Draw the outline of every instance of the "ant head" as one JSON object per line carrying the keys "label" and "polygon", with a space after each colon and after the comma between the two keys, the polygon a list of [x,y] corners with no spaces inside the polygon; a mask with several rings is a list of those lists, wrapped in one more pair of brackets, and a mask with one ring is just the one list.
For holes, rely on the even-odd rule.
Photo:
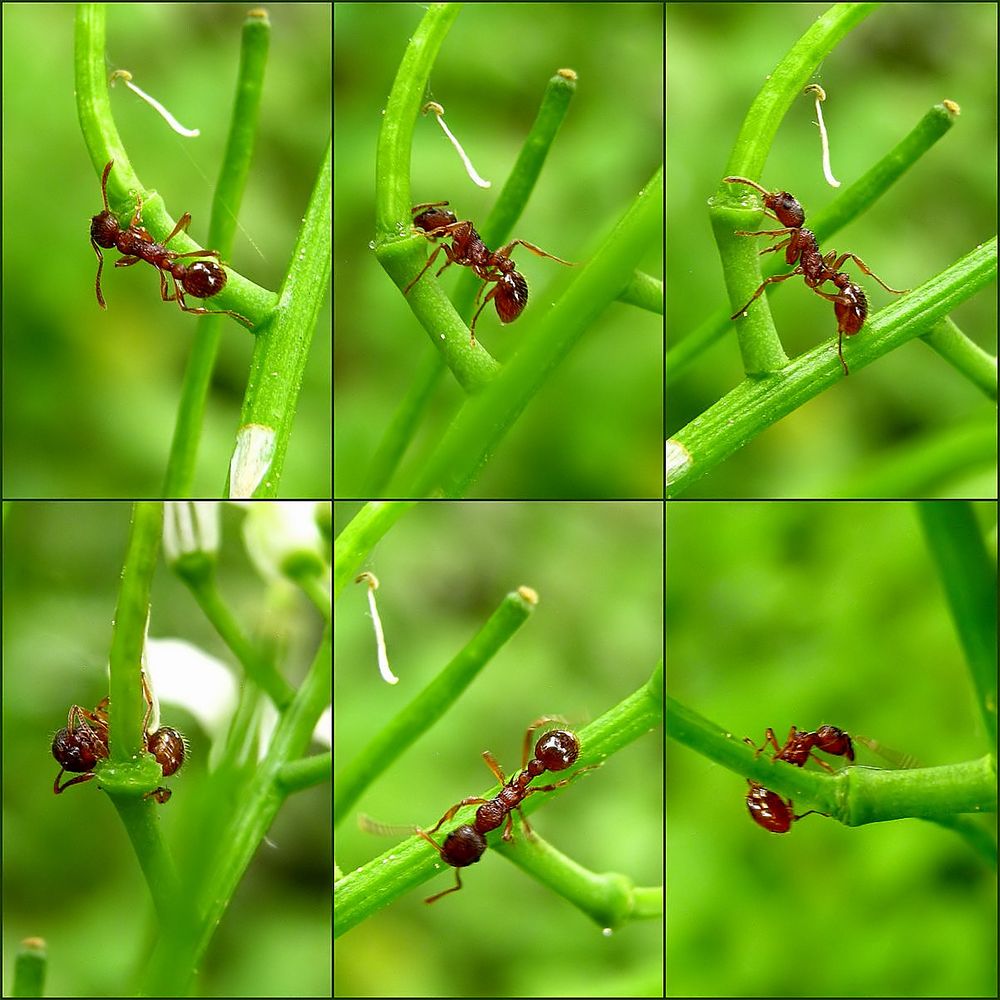
{"label": "ant head", "polygon": [[107,746],[89,726],[84,725],[72,732],[67,728],[61,729],[53,739],[51,750],[53,757],[65,770],[76,773],[82,773],[92,770],[98,761],[107,757]]}
{"label": "ant head", "polygon": [[554,730],[543,735],[536,743],[534,750],[535,757],[544,764],[546,769],[550,771],[558,771],[566,769],[575,762],[579,754],[579,742],[574,734],[563,730]]}
{"label": "ant head", "polygon": [[227,275],[224,269],[213,261],[198,261],[185,268],[181,280],[185,292],[197,298],[208,298],[218,293],[225,287],[227,280]]}
{"label": "ant head", "polygon": [[431,206],[417,214],[413,220],[413,225],[426,232],[456,223],[458,218],[452,212],[435,206]]}
{"label": "ant head", "polygon": [[799,228],[804,224],[805,214],[801,205],[794,196],[784,191],[766,195],[763,200],[765,207],[771,210],[784,227]]}
{"label": "ant head", "polygon": [[121,231],[117,218],[109,211],[105,211],[93,217],[90,230],[91,240],[99,246],[108,249],[114,248],[116,244],[116,237]]}

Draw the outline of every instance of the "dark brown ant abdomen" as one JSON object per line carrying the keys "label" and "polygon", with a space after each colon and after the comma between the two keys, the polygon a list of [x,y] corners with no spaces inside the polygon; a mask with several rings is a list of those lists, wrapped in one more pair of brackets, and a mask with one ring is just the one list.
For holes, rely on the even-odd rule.
{"label": "dark brown ant abdomen", "polygon": [[447,835],[440,852],[441,859],[453,867],[466,867],[479,861],[488,846],[485,838],[480,830],[470,825],[462,825]]}
{"label": "dark brown ant abdomen", "polygon": [[160,766],[165,777],[173,774],[183,765],[186,754],[186,744],[183,736],[175,729],[168,727],[163,727],[149,735],[147,739],[147,749],[156,759]]}

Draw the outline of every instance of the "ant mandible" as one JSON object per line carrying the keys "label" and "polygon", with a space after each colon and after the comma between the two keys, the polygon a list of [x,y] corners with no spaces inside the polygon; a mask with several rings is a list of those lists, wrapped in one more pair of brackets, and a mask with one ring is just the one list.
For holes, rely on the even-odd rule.
{"label": "ant mandible", "polygon": [[[146,229],[139,225],[142,206],[142,196],[136,195],[136,207],[128,228],[122,229],[117,218],[109,209],[106,187],[109,174],[113,165],[113,159],[105,166],[102,177],[102,193],[104,211],[92,217],[90,234],[91,243],[99,262],[95,283],[97,299],[101,309],[107,309],[101,287],[101,278],[104,257],[100,250],[115,248],[125,255],[115,262],[116,267],[130,266],[143,259],[159,270],[162,301],[176,301],[182,311],[200,315],[217,314],[229,315],[249,328],[254,326],[249,319],[233,311],[189,307],[184,297],[185,293],[203,299],[214,296],[225,287],[228,277],[222,266],[214,261],[199,261],[189,264],[178,263],[179,258],[205,256],[222,258],[217,250],[198,250],[180,253],[167,250],[165,245],[181,231],[186,230],[191,221],[190,213],[185,212],[162,245],[157,243]],[[174,292],[168,296],[166,276],[169,272],[174,280]]]}
{"label": "ant mandible", "polygon": [[[846,260],[852,259],[863,273],[875,279],[883,288],[894,294],[904,294],[910,290],[896,290],[887,285],[854,253],[844,253],[838,257],[836,251],[821,254],[814,232],[802,227],[806,218],[802,206],[789,192],[769,192],[755,181],[739,176],[724,177],[725,182],[750,186],[762,194],[765,213],[780,223],[784,228],[767,231],[736,231],[735,235],[776,237],[788,234],[786,239],[761,251],[761,255],[785,249],[786,264],[797,266],[790,272],[765,278],[746,304],[730,318],[734,320],[743,315],[769,284],[781,282],[796,275],[802,275],[807,286],[820,296],[834,303],[835,313],[838,323],[838,354],[845,376],[850,375],[842,350],[843,338],[860,332],[868,313],[868,303],[863,289],[851,280],[850,275],[839,270]],[[839,291],[833,294],[822,291],[819,286],[830,280]]]}
{"label": "ant mandible", "polygon": [[440,243],[432,253],[423,268],[404,290],[405,296],[430,267],[443,248],[448,259],[435,275],[439,276],[452,263],[467,266],[484,282],[476,297],[477,304],[489,282],[496,282],[474,315],[470,326],[471,344],[475,344],[475,328],[478,317],[487,304],[493,299],[499,319],[505,324],[515,321],[527,305],[528,297],[528,286],[524,276],[517,271],[510,255],[515,246],[521,245],[536,255],[554,260],[567,266],[575,265],[546,252],[526,241],[515,240],[496,251],[490,251],[482,240],[471,221],[458,221],[453,212],[441,210],[450,202],[424,203],[413,207],[413,224],[421,234],[433,242],[440,238],[451,238],[452,244]]}
{"label": "ant mandible", "polygon": [[[75,704],[70,708],[66,727],[57,732],[52,743],[52,755],[61,766],[53,785],[54,794],[59,794],[72,785],[88,781],[96,776],[94,769],[100,761],[108,758],[108,708],[111,700],[106,695],[91,712]],[[145,749],[155,757],[165,777],[172,775],[183,765],[188,745],[181,733],[170,727],[162,727],[152,732],[148,729],[154,701],[144,674],[142,681],[144,699],[147,705],[142,726]],[[146,794],[162,804],[171,797],[171,789],[160,787]],[[65,771],[76,773],[74,777],[60,785],[60,779]]]}
{"label": "ant mandible", "polygon": [[[743,741],[754,747],[758,756],[770,745],[776,750],[771,760],[782,760],[802,768],[810,758],[829,772],[834,771],[825,761],[811,755],[814,749],[821,750],[833,756],[842,756],[853,763],[854,753],[851,736],[836,726],[823,725],[816,731],[800,731],[793,725],[784,746],[779,746],[772,728],[766,730],[764,743],[758,748],[748,737]],[[778,794],[747,778],[749,789],[746,798],[748,810],[754,821],[767,830],[777,833],[787,833],[793,822],[813,813],[825,815],[814,809],[799,815],[794,814],[792,801],[783,799]]]}
{"label": "ant mandible", "polygon": [[[481,755],[502,787],[498,794],[491,799],[468,797],[452,806],[428,832],[418,828],[414,831],[435,848],[443,861],[455,868],[456,885],[427,898],[428,904],[462,888],[459,869],[478,862],[487,848],[485,834],[506,822],[503,837],[508,843],[512,838],[512,811],[516,808],[520,814],[527,835],[532,835],[532,830],[521,808],[521,803],[530,793],[551,791],[566,785],[584,772],[599,765],[592,765],[582,768],[570,777],[545,786],[527,787],[533,779],[547,771],[556,772],[569,768],[579,757],[580,745],[576,735],[564,730],[549,730],[536,741],[530,761],[528,756],[533,732],[546,722],[551,721],[549,717],[541,717],[531,724],[525,734],[522,759],[522,769],[508,780],[493,755],[487,750]],[[473,804],[479,804],[473,824],[464,824],[449,833],[441,846],[431,836],[461,808]]]}

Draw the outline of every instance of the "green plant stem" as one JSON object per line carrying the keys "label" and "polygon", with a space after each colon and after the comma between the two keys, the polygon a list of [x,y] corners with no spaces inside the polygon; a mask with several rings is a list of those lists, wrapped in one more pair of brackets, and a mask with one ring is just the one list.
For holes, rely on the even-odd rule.
{"label": "green plant stem", "polygon": [[[159,194],[145,189],[133,171],[122,140],[117,130],[111,110],[105,61],[105,4],[80,4],[76,9],[74,68],[78,118],[98,179],[109,159],[115,162],[108,180],[108,199],[112,210],[122,216],[133,211],[135,204],[132,191],[143,197],[142,223],[155,239],[163,241],[177,223],[169,215]],[[273,307],[274,295],[227,267],[227,285],[212,300],[214,307],[236,311],[258,325]],[[171,249],[182,252],[202,249],[186,232],[179,232],[171,242]]]}
{"label": "green plant stem", "polygon": [[710,722],[672,697],[667,698],[667,733],[674,740],[741,775],[797,802],[821,810],[849,826],[906,818],[948,818],[963,812],[995,812],[997,803],[995,756],[989,754],[979,759],[947,766],[893,771],[856,766],[846,767],[834,775],[809,771],[783,761],[774,761],[769,754],[759,754],[735,735]]}
{"label": "green plant stem", "polygon": [[[439,872],[442,864],[438,855],[421,837],[414,836],[336,882],[334,897],[334,936],[339,937],[370,915]],[[581,747],[580,756],[572,768],[560,774],[569,777],[585,765],[605,762],[616,752],[662,723],[663,699],[663,664],[660,660],[647,682],[627,698],[578,733]],[[571,901],[585,900],[592,913],[614,920],[620,913],[623,885],[614,878],[595,884],[593,876],[572,863],[558,875],[551,869],[563,866],[563,856],[555,852],[537,854],[534,864],[549,869],[546,878],[549,884],[560,887]],[[524,800],[521,809],[529,815],[555,797],[572,789],[574,783],[548,794],[531,796]],[[458,811],[454,818],[455,826],[472,821],[476,806],[468,806]],[[502,841],[499,828],[486,835],[489,845],[494,848]],[[494,786],[479,797],[491,797],[497,793],[498,787]],[[595,899],[595,888],[603,895]]]}
{"label": "green plant stem", "polygon": [[619,296],[619,301],[625,304],[633,305],[650,312],[662,315],[664,310],[664,288],[662,280],[642,272],[637,271],[628,285]]}
{"label": "green plant stem", "polygon": [[243,633],[231,611],[222,599],[218,591],[214,574],[210,577],[183,578],[205,616],[240,663],[247,675],[267,693],[278,710],[284,709],[293,699],[296,689],[281,675],[272,661],[260,653]]}
{"label": "green plant stem", "polygon": [[438,675],[402,709],[337,774],[334,791],[334,825],[344,820],[357,800],[376,778],[397,759],[453,705],[478,674],[507,642],[512,638],[533,612],[537,599],[532,591],[522,588],[506,595],[498,608],[483,626]]}
{"label": "green plant stem", "polygon": [[115,616],[110,657],[110,685],[109,738],[110,761],[120,764],[128,764],[144,749],[142,722],[145,708],[141,685],[140,669],[143,657],[152,583],[158,559],[162,530],[163,508],[160,502],[145,501],[134,503],[127,548]]}
{"label": "green plant stem", "polygon": [[[227,491],[233,498],[275,498],[278,494],[278,489],[309,350],[320,311],[329,289],[332,254],[331,232],[332,220],[332,143],[328,143],[271,320],[256,337],[237,439],[237,447]],[[262,436],[262,444],[253,446],[254,455],[240,459],[242,445],[253,431]]]}
{"label": "green plant stem", "polygon": [[278,781],[283,794],[287,796],[292,793],[329,782],[332,776],[332,752],[311,755],[288,763],[282,766],[278,775]]}
{"label": "green plant stem", "polygon": [[997,674],[998,662],[997,639],[997,582],[995,560],[989,555],[971,503],[961,501],[923,501],[918,506],[928,545],[937,565],[938,571],[975,686],[979,708],[990,745],[996,748],[997,734]]}
{"label": "green plant stem", "polygon": [[351,521],[337,536],[334,547],[333,578],[333,599],[337,600],[346,584],[353,580],[377,543],[393,527],[395,523],[415,505],[415,501],[376,501],[364,505]]}
{"label": "green plant stem", "polygon": [[[765,378],[748,378],[675,435],[668,444],[667,496],[678,496],[692,484],[777,421],[844,377],[834,347],[822,344],[791,362],[784,370]],[[854,378],[869,363],[920,334],[995,278],[997,246],[995,237],[934,278],[869,319],[861,333],[845,348]]]}
{"label": "green plant stem", "polygon": [[47,968],[47,950],[45,941],[39,938],[29,938],[21,942],[15,958],[13,984],[10,996],[17,997],[44,997],[44,987]]}
{"label": "green plant stem", "polygon": [[[957,112],[940,103],[928,110],[910,132],[857,181],[849,186],[826,209],[808,214],[808,224],[821,246],[835,233],[859,216],[889,189],[893,183],[938,142],[955,124]],[[757,286],[750,284],[750,273],[766,278],[788,267],[778,258],[762,269],[759,260],[746,273],[737,287],[735,277],[730,292],[731,305],[717,310],[694,330],[668,350],[666,363],[668,379],[675,380],[717,341],[733,330],[732,310],[741,306]],[[745,203],[745,196],[738,190],[739,186],[721,184],[711,203],[713,213],[716,205],[728,205],[731,209],[737,202]],[[736,239],[748,242],[746,238],[734,237],[731,232],[717,232],[717,239],[723,239],[720,249],[725,260]],[[766,294],[774,294],[781,285],[771,285]],[[736,301],[738,292],[747,294]],[[733,261],[738,268],[741,258]],[[726,268],[727,279],[731,272]]]}
{"label": "green plant stem", "polygon": [[[489,216],[481,226],[480,234],[487,246],[499,247],[507,238],[520,217],[535,186],[548,154],[568,111],[575,88],[575,78],[557,72],[548,82],[535,120],[526,138],[516,162]],[[416,378],[397,409],[377,450],[366,478],[365,497],[382,495],[398,464],[417,432],[445,366],[446,355],[437,352],[423,363]],[[467,323],[473,315],[475,294],[482,284],[470,269],[461,275],[453,299],[456,311]],[[481,384],[477,372],[470,372],[465,382],[470,391]],[[428,275],[423,280],[431,281]]]}
{"label": "green plant stem", "polygon": [[995,402],[998,397],[998,379],[997,358],[981,348],[959,329],[956,323],[949,317],[945,317],[937,323],[926,333],[921,336],[924,342],[986,394]]}
{"label": "green plant stem", "polygon": [[[877,8],[877,4],[840,3],[833,6],[817,19],[767,76],[762,88],[749,108],[731,154],[726,174],[757,178],[761,173],[779,126],[788,110],[799,100],[802,91],[824,59],[848,33]],[[720,204],[712,213],[713,229],[723,257],[724,268],[733,308],[740,308],[756,286],[745,288],[754,273],[758,274],[757,248],[746,245],[752,242],[744,238],[741,245],[732,244],[734,227],[732,210]],[[768,310],[755,310],[754,321],[736,324],[745,371],[751,375],[779,371],[788,362]]]}
{"label": "green plant stem", "polygon": [[525,338],[516,356],[487,390],[469,399],[413,486],[408,495],[460,497],[465,493],[486,461],[532,399],[606,306],[615,300],[630,282],[642,257],[661,243],[663,173],[660,167],[609,236],[548,313]]}
{"label": "green plant stem", "polygon": [[[259,115],[270,37],[270,23],[265,12],[258,8],[244,20],[235,100],[218,183],[214,191],[207,247],[220,250],[224,259],[230,259],[237,218],[248,176]],[[163,496],[167,498],[192,496],[197,456],[212,375],[222,332],[222,316],[206,316],[200,321],[199,336],[194,338],[184,377],[169,461],[163,486]]]}
{"label": "green plant stem", "polygon": [[321,643],[304,681],[291,704],[280,717],[264,759],[259,764],[230,818],[228,826],[219,836],[214,859],[198,898],[196,915],[160,938],[149,966],[146,993],[153,996],[176,996],[183,995],[239,883],[284,800],[280,775],[285,765],[302,757],[320,714],[329,705],[332,679],[332,624],[328,623]]}

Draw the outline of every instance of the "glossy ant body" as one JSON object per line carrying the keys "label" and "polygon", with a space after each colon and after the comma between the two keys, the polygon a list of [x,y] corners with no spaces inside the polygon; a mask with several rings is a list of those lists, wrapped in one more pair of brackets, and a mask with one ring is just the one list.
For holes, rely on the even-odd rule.
{"label": "glossy ant body", "polygon": [[[842,350],[843,336],[852,336],[861,330],[868,313],[868,303],[863,289],[851,280],[850,275],[839,270],[846,260],[853,260],[863,273],[875,279],[883,288],[894,294],[903,294],[909,290],[896,290],[887,285],[858,257],[852,253],[837,254],[834,250],[822,255],[813,232],[803,227],[806,215],[799,202],[788,192],[769,192],[756,182],[744,177],[731,176],[724,178],[725,182],[750,186],[762,194],[765,213],[780,223],[784,228],[767,231],[737,231],[735,235],[776,237],[788,235],[786,239],[761,251],[761,255],[785,249],[785,263],[796,266],[790,272],[765,278],[745,306],[732,316],[732,321],[745,314],[749,307],[763,292],[767,286],[801,274],[807,286],[817,294],[833,303],[838,324],[838,354],[845,376],[850,375]],[[839,291],[832,294],[821,290],[819,286],[830,280]]]}
{"label": "glossy ant body", "polygon": [[[833,756],[842,756],[853,763],[854,757],[853,744],[850,735],[835,726],[824,725],[814,732],[797,730],[793,724],[784,746],[779,746],[773,730],[769,727],[766,731],[764,744],[757,748],[748,737],[743,741],[754,747],[758,755],[770,745],[776,750],[771,760],[782,760],[802,768],[810,758],[827,771],[834,771],[825,761],[812,755],[812,750],[821,750]],[[746,798],[747,807],[753,820],[767,830],[777,833],[787,833],[793,822],[818,811],[811,810],[799,815],[794,814],[792,801],[783,799],[757,782],[747,779],[749,788]]]}
{"label": "glossy ant body", "polygon": [[[531,724],[525,734],[521,770],[508,780],[493,755],[488,751],[482,752],[486,763],[503,788],[491,799],[468,797],[451,807],[428,832],[418,828],[415,832],[429,842],[439,853],[442,860],[455,868],[456,885],[428,898],[424,902],[429,903],[462,888],[459,869],[478,862],[487,848],[485,834],[506,822],[503,839],[509,842],[512,838],[512,811],[516,808],[520,814],[527,834],[531,834],[531,828],[521,809],[521,803],[531,793],[552,791],[567,784],[585,771],[597,766],[592,764],[582,768],[570,777],[545,786],[527,787],[532,780],[547,771],[556,772],[567,769],[577,760],[580,748],[577,736],[565,730],[549,730],[536,741],[530,761],[528,756],[533,732],[550,719],[542,717]],[[473,804],[479,804],[473,824],[464,824],[448,834],[441,846],[431,836],[461,808]]]}
{"label": "glossy ant body", "polygon": [[[61,766],[53,785],[54,794],[59,794],[72,785],[88,781],[96,776],[94,769],[100,761],[108,758],[108,710],[110,699],[106,695],[92,712],[77,705],[71,706],[66,727],[60,730],[52,740],[52,755]],[[165,777],[175,773],[183,764],[187,749],[184,737],[175,729],[164,726],[150,733],[148,728],[153,706],[152,696],[145,676],[142,677],[143,692],[147,707],[142,726],[145,749],[155,757]],[[160,787],[146,794],[162,804],[172,795],[170,788]],[[65,771],[76,773],[75,777],[60,785],[59,781]]]}
{"label": "glossy ant body", "polygon": [[[190,213],[184,213],[162,245],[157,243],[146,229],[139,225],[143,200],[137,194],[135,211],[127,229],[122,229],[117,218],[109,209],[106,189],[108,177],[114,160],[105,166],[102,178],[102,192],[104,211],[92,217],[90,236],[92,246],[99,261],[95,283],[96,296],[101,309],[107,309],[101,287],[101,277],[104,259],[101,250],[115,248],[124,255],[114,263],[116,267],[130,266],[143,259],[159,270],[162,301],[176,301],[182,311],[201,315],[225,313],[250,328],[254,325],[250,320],[233,311],[188,307],[184,294],[203,299],[214,296],[225,287],[228,277],[222,266],[214,261],[197,261],[190,264],[178,263],[179,258],[205,256],[220,258],[220,252],[213,250],[201,250],[179,253],[167,250],[165,245],[182,230],[186,230],[191,221]],[[168,295],[166,276],[169,272],[174,281],[174,291]]]}
{"label": "glossy ant body", "polygon": [[471,221],[458,221],[454,213],[442,209],[450,203],[444,201],[413,206],[413,225],[431,242],[441,238],[451,238],[451,246],[443,242],[436,247],[422,269],[403,291],[405,296],[430,267],[443,248],[448,259],[435,276],[440,275],[446,267],[453,263],[469,267],[484,283],[475,297],[477,303],[488,284],[494,282],[494,286],[486,296],[473,317],[470,327],[471,343],[475,344],[475,328],[478,316],[492,299],[501,322],[506,324],[515,321],[527,305],[528,287],[525,278],[516,269],[510,255],[516,246],[521,245],[536,255],[554,260],[567,266],[575,265],[550,254],[523,240],[514,240],[496,251],[490,251],[479,235]]}

